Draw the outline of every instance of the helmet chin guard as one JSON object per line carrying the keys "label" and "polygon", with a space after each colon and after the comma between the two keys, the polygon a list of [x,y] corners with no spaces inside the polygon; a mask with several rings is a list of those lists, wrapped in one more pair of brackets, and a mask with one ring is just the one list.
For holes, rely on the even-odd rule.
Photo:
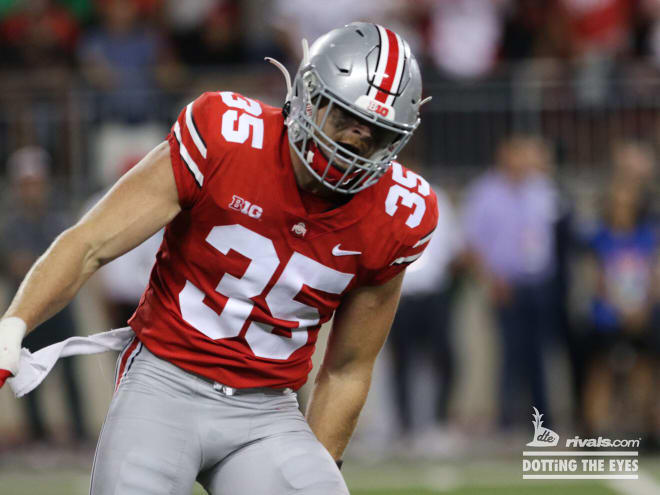
{"label": "helmet chin guard", "polygon": [[324,182],[330,183],[334,186],[339,185],[346,186],[354,179],[355,179],[359,172],[355,171],[344,177],[346,172],[329,163],[329,161],[318,148],[314,142],[308,148],[305,162],[307,166],[311,168],[316,174],[322,178]]}
{"label": "helmet chin guard", "polygon": [[[419,108],[421,104],[421,78],[419,69],[407,43],[395,33],[379,25],[367,23],[353,23],[342,28],[336,29],[319,38],[308,50],[303,39],[303,58],[291,89],[290,111],[286,120],[290,145],[311,174],[332,191],[349,194],[356,193],[376,183],[408,141],[419,124]],[[362,156],[332,138],[323,130],[329,115],[336,106],[388,138],[369,156]]]}

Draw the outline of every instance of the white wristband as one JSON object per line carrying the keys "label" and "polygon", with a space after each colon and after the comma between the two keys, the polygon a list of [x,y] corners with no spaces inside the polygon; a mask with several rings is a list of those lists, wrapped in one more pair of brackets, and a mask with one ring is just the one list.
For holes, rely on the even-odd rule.
{"label": "white wristband", "polygon": [[18,372],[19,366],[19,360],[21,348],[21,343],[26,333],[27,328],[25,323],[21,318],[15,317],[11,317],[0,320],[0,369],[4,369],[10,371],[14,376]]}

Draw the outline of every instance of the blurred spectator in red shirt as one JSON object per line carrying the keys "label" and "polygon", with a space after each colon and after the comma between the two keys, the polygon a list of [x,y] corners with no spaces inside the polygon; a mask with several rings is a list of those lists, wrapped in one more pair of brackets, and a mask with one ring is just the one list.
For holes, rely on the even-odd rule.
{"label": "blurred spectator in red shirt", "polygon": [[5,45],[0,50],[0,66],[27,68],[33,67],[44,68],[70,65],[74,58],[74,51],[79,32],[79,27],[76,20],[68,10],[51,0],[35,0],[28,2],[18,2],[8,13],[0,24],[0,46]]}
{"label": "blurred spectator in red shirt", "polygon": [[[556,15],[565,27],[565,37],[568,41],[568,55],[572,61],[577,62],[575,78],[576,97],[582,104],[593,105],[602,104],[616,90],[612,84],[617,67],[616,62],[630,51],[633,28],[633,0],[557,0]],[[554,22],[552,17],[548,22]]]}
{"label": "blurred spectator in red shirt", "polygon": [[229,64],[245,62],[246,53],[242,31],[242,11],[238,0],[199,0],[195,2],[181,2],[177,0],[168,0],[164,6],[164,12],[167,24],[171,30],[172,40],[176,48],[179,58],[188,65],[197,66],[212,66],[222,64]]}
{"label": "blurred spectator in red shirt", "polygon": [[564,59],[569,58],[571,54],[571,48],[570,37],[566,34],[570,31],[568,22],[558,3],[563,0],[551,0],[540,2],[536,0],[512,0],[508,7],[500,53],[501,58],[508,60],[530,59],[534,57],[546,58],[550,57]]}
{"label": "blurred spectator in red shirt", "polygon": [[632,19],[632,0],[560,0],[560,9],[567,18],[573,47],[574,55],[580,57],[595,53],[615,56],[627,47]]}
{"label": "blurred spectator in red shirt", "polygon": [[16,1],[5,12],[5,16],[0,22],[0,69],[6,69],[0,76],[0,115],[5,114],[10,144],[17,145],[38,142],[52,150],[56,163],[61,163],[71,141],[69,133],[71,123],[70,114],[71,108],[67,100],[73,79],[71,68],[75,59],[75,48],[79,33],[79,25],[70,11],[53,0],[35,0],[31,1]]}
{"label": "blurred spectator in red shirt", "polygon": [[633,23],[633,0],[549,0],[541,2],[534,0],[511,0],[508,10],[509,15],[506,25],[506,33],[502,49],[502,55],[507,58],[542,57],[581,59],[598,55],[602,55],[611,58],[628,49]]}

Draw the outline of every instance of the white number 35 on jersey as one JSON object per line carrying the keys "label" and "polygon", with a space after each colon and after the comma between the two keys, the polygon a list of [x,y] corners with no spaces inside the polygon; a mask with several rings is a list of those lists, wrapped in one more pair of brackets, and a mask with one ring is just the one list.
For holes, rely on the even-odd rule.
{"label": "white number 35 on jersey", "polygon": [[273,317],[291,323],[291,337],[273,334],[274,326],[250,319],[254,305],[252,298],[262,294],[281,263],[271,240],[241,225],[214,226],[205,240],[225,256],[231,249],[250,259],[247,269],[240,278],[225,272],[214,290],[228,299],[219,314],[204,303],[205,293],[188,280],[179,295],[181,315],[185,321],[201,333],[214,340],[239,336],[245,324],[249,322],[244,338],[252,351],[257,357],[286,360],[293,352],[307,343],[308,333],[306,329],[320,324],[320,315],[318,309],[295,300],[304,286],[333,294],[341,294],[355,275],[337,271],[297,252],[293,253],[275,284],[266,294],[265,301]]}
{"label": "white number 35 on jersey", "polygon": [[405,224],[412,228],[417,227],[421,222],[426,210],[426,202],[422,196],[428,196],[431,190],[428,182],[423,178],[417,174],[409,170],[404,174],[403,167],[397,162],[392,162],[392,179],[398,183],[390,187],[386,200],[386,213],[393,217],[399,206],[399,200],[401,205],[413,209]]}

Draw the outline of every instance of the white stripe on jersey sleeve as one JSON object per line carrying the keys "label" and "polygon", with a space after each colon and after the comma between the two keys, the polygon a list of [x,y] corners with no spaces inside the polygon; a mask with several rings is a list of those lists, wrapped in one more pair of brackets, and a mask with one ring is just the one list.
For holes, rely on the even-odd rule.
{"label": "white stripe on jersey sleeve", "polygon": [[180,126],[178,120],[174,126],[174,132],[177,140],[179,144],[179,151],[182,158],[186,164],[188,168],[193,175],[200,188],[203,184],[204,177],[196,163],[192,158],[189,153],[183,142],[182,142]]}
{"label": "white stripe on jersey sleeve", "polygon": [[426,243],[432,238],[434,231],[432,231],[432,232],[418,241],[413,247],[414,248],[416,248]]}
{"label": "white stripe on jersey sleeve", "polygon": [[406,257],[401,257],[394,260],[389,266],[398,264],[409,263],[416,260],[417,259],[422,256],[423,252],[422,250],[422,252]]}
{"label": "white stripe on jersey sleeve", "polygon": [[187,105],[185,115],[186,125],[195,145],[203,158],[207,158],[207,149],[205,144],[203,140],[197,131],[194,121],[192,112],[193,102],[192,102]]}

